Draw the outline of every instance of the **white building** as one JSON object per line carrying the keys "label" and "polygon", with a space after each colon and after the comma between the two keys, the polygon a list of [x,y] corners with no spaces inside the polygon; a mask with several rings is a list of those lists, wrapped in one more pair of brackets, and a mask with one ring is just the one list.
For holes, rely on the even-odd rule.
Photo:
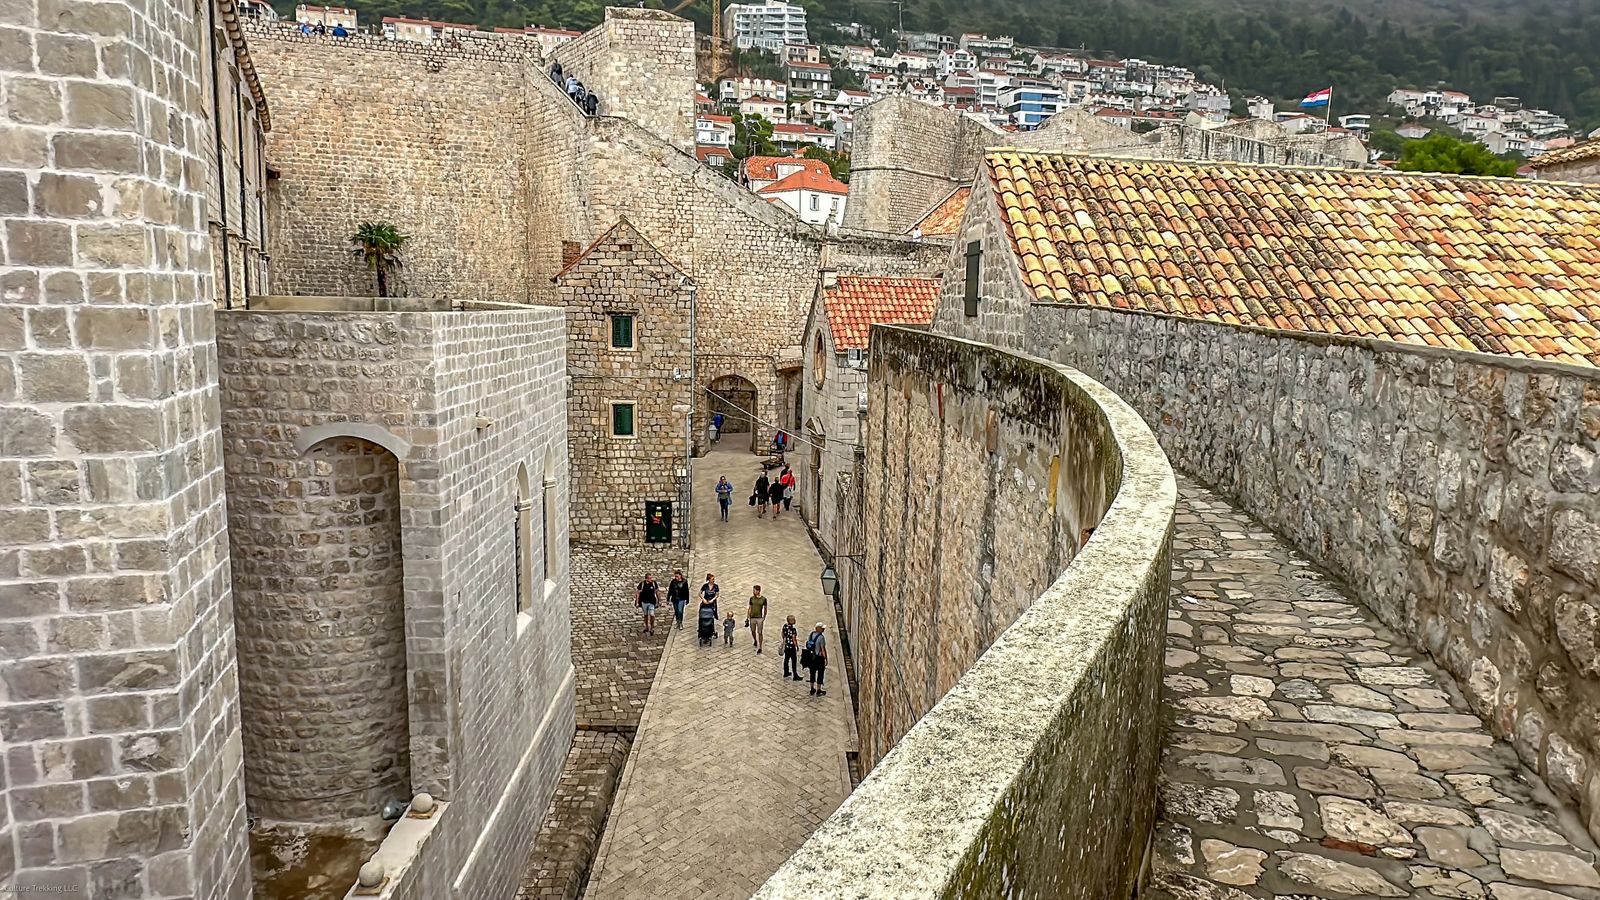
{"label": "white building", "polygon": [[759,195],[771,202],[784,205],[794,212],[806,223],[820,226],[842,222],[848,195],[848,186],[830,176],[813,171],[801,171],[790,175],[759,190]]}
{"label": "white building", "polygon": [[981,58],[991,56],[1009,56],[1014,48],[1014,38],[1007,36],[1001,36],[991,37],[987,34],[973,33],[965,33],[960,36],[958,44],[960,48],[968,51]]}
{"label": "white building", "polygon": [[776,125],[788,122],[788,111],[787,102],[768,97],[754,96],[740,102],[738,106],[739,113],[744,116],[759,115]]}
{"label": "white building", "polygon": [[295,10],[295,21],[300,24],[323,25],[329,29],[340,25],[353,32],[357,26],[357,11],[352,8],[298,4]]}
{"label": "white building", "polygon": [[816,146],[831,150],[836,149],[838,137],[832,130],[811,125],[796,123],[774,124],[772,139],[780,149],[789,152],[800,150],[807,146]]}
{"label": "white building", "polygon": [[1023,81],[1011,84],[999,93],[998,105],[1005,114],[1008,122],[1023,130],[1034,130],[1059,110],[1062,104],[1063,96],[1060,90],[1046,83],[1038,81]]}
{"label": "white building", "polygon": [[558,47],[581,36],[582,32],[571,30],[533,26],[527,26],[524,31],[526,37],[536,42],[542,54],[546,57]]}
{"label": "white building", "polygon": [[1371,114],[1349,114],[1338,117],[1340,126],[1349,130],[1363,133],[1370,130]]}
{"label": "white building", "polygon": [[731,116],[700,114],[696,121],[696,146],[727,148],[731,146],[734,134],[734,128]]}
{"label": "white building", "polygon": [[1249,117],[1259,119],[1274,120],[1275,105],[1270,98],[1259,96],[1254,96],[1247,99],[1247,110]]}
{"label": "white building", "polygon": [[976,70],[978,63],[977,58],[967,50],[959,49],[941,51],[936,60],[936,72],[940,78],[946,78],[956,72],[970,72]]}
{"label": "white building", "polygon": [[719,84],[719,98],[722,102],[740,103],[753,97],[761,97],[784,101],[788,100],[788,88],[784,82],[763,78],[742,77],[737,79],[723,78]]}
{"label": "white building", "polygon": [[758,4],[730,4],[723,12],[723,33],[739,50],[757,49],[772,53],[782,53],[786,44],[809,44],[805,8],[776,0],[768,0]]}

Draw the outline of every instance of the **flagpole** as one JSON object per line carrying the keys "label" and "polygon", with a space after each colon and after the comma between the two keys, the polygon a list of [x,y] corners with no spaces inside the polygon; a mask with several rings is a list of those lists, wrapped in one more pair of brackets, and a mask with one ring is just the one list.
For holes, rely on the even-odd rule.
{"label": "flagpole", "polygon": [[1330,84],[1328,96],[1328,101],[1325,114],[1325,130],[1331,130],[1331,112],[1333,92],[1333,86]]}

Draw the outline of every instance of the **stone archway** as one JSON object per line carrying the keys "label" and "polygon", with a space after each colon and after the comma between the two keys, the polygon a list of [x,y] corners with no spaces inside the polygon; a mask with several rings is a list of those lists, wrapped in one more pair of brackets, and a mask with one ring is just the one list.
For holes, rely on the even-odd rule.
{"label": "stone archway", "polygon": [[761,428],[752,416],[757,413],[759,395],[755,384],[740,375],[724,375],[713,380],[709,386],[708,408],[711,415],[721,413],[724,417],[722,431],[724,443],[731,437],[735,440],[748,440],[751,452],[757,452],[761,449],[756,444]]}

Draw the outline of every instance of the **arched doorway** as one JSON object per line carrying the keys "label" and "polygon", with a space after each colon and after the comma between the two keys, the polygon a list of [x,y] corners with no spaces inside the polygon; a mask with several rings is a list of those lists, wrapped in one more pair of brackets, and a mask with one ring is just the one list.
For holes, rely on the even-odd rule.
{"label": "arched doorway", "polygon": [[737,375],[725,375],[713,380],[708,387],[710,392],[708,407],[711,415],[723,414],[722,441],[725,445],[729,439],[747,442],[752,452],[758,452],[757,439],[761,429],[753,417],[757,412],[758,393],[755,385],[747,379]]}
{"label": "arched doorway", "polygon": [[320,440],[291,462],[282,477],[263,481],[256,504],[232,511],[235,607],[247,803],[254,816],[298,822],[335,822],[377,816],[388,802],[409,800],[411,789],[400,466],[393,452],[360,437],[339,436]]}

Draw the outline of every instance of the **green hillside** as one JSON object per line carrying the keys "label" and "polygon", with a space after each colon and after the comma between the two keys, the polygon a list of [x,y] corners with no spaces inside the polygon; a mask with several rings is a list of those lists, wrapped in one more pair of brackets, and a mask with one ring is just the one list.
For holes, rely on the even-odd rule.
{"label": "green hillside", "polygon": [[[984,0],[906,0],[903,12],[907,30],[972,31],[1013,34],[1023,44],[1079,48],[1189,66],[1207,80],[1224,83],[1231,91],[1290,98],[1333,83],[1337,109],[1379,112],[1383,97],[1392,87],[1447,85],[1486,100],[1499,95],[1519,96],[1527,105],[1551,108],[1587,130],[1600,125],[1600,0],[1347,0],[1337,6],[1270,0]],[[586,28],[598,22],[605,4],[599,0],[366,0],[358,6],[366,22],[385,15],[409,15],[494,26],[538,24]],[[886,36],[902,12],[894,0],[824,0],[807,5],[817,38],[827,39],[826,21],[862,22]],[[709,0],[697,0],[681,13],[707,26]]]}

